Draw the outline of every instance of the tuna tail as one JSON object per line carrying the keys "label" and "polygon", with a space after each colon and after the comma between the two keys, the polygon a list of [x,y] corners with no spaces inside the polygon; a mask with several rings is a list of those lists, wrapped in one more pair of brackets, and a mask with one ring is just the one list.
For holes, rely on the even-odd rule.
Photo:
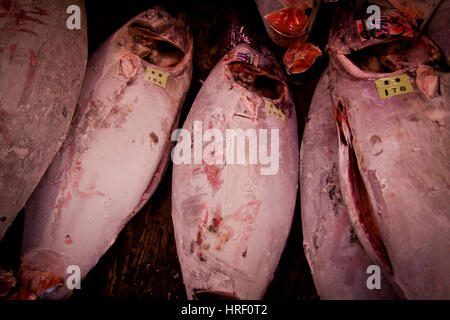
{"label": "tuna tail", "polygon": [[19,274],[19,286],[11,290],[10,291],[7,296],[7,300],[35,300],[39,297],[45,296],[45,294],[53,292],[59,288],[63,283],[62,279],[59,278],[48,272],[44,272],[37,270],[30,270],[22,271]]}
{"label": "tuna tail", "polygon": [[28,273],[27,277],[24,277],[27,279],[27,283],[20,283],[17,286],[17,281],[15,277],[12,272],[8,272],[0,269],[0,299],[9,300],[36,300],[37,296],[35,292],[43,291],[44,292],[55,287],[54,283],[49,276],[43,273],[35,280],[31,278],[36,276],[36,271]]}
{"label": "tuna tail", "polygon": [[8,299],[13,300],[34,300],[54,291],[63,285],[64,281],[63,277],[64,273],[64,261],[61,255],[55,252],[48,250],[30,250],[25,253],[22,259],[17,278],[18,280],[18,287],[9,295]]}

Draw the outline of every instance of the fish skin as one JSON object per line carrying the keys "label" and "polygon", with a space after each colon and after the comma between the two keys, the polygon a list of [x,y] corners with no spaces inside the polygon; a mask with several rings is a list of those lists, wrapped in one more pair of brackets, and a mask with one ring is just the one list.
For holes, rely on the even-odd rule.
{"label": "fish skin", "polygon": [[443,51],[446,57],[447,62],[450,66],[450,41],[448,35],[450,32],[450,0],[442,0],[440,4],[436,9],[434,14],[431,18],[427,27],[426,28],[426,32],[427,36],[437,44]]}
{"label": "fish skin", "polygon": [[[448,299],[450,295],[450,260],[447,255],[450,245],[450,203],[449,190],[450,165],[446,151],[450,141],[448,125],[450,118],[449,94],[450,73],[434,70],[439,84],[436,96],[428,97],[418,85],[419,71],[423,65],[415,65],[390,73],[364,72],[344,56],[349,53],[349,48],[339,36],[344,34],[341,12],[347,15],[351,8],[343,8],[337,14],[329,45],[331,70],[330,83],[338,131],[340,179],[343,197],[351,220],[359,239],[374,263],[380,266],[399,297],[409,299]],[[373,80],[399,74],[407,74],[415,92],[394,96],[381,100]],[[370,209],[358,211],[360,203],[356,198],[359,194],[364,199],[368,199],[367,205]],[[428,57],[432,60],[439,59],[438,49],[434,47]],[[385,248],[387,263],[380,254],[380,246]],[[430,48],[434,45],[424,36],[419,35]],[[360,179],[351,180],[349,174],[360,174]],[[361,222],[362,216],[371,220],[369,224]],[[358,186],[362,186],[367,192],[366,197]],[[374,246],[377,239],[381,242]]]}
{"label": "fish skin", "polygon": [[389,0],[392,6],[393,6],[402,12],[405,16],[409,18],[411,22],[417,22],[415,23],[418,27],[422,28],[427,25],[429,20],[442,0]]}
{"label": "fish skin", "polygon": [[[260,165],[243,165],[174,164],[172,184],[172,216],[178,255],[188,299],[200,298],[199,294],[224,298],[247,299],[261,299],[273,275],[286,242],[291,225],[295,207],[298,178],[298,138],[295,108],[283,75],[273,56],[266,51],[260,53],[244,44],[240,44],[233,50],[258,56],[258,69],[282,81],[284,85],[283,98],[273,102],[277,108],[282,110],[287,118],[284,122],[265,113],[263,97],[246,89],[235,82],[227,64],[222,59],[214,68],[204,83],[193,104],[183,128],[190,131],[195,121],[203,121],[203,130],[210,127],[220,130],[225,136],[225,129],[279,128],[280,156],[279,170],[276,175],[260,175]],[[258,111],[254,113],[244,111],[248,102]]]}
{"label": "fish skin", "polygon": [[310,108],[300,150],[300,189],[303,238],[303,246],[319,296],[325,300],[350,300],[395,299],[396,295],[386,278],[382,275],[381,282],[381,290],[369,290],[366,284],[367,278],[371,275],[366,273],[367,267],[373,264],[357,239],[347,215],[346,208],[342,198],[338,172],[338,149],[337,134],[329,88],[328,68],[321,77],[315,91]]}
{"label": "fish skin", "polygon": [[[57,299],[66,297],[72,292],[64,285],[68,275],[65,270],[71,265],[79,266],[83,278],[113,243],[122,228],[144,204],[159,183],[170,152],[170,134],[177,121],[191,81],[193,42],[189,27],[181,20],[170,16],[160,7],[143,12],[132,19],[108,39],[90,58],[78,108],[66,141],[49,168],[40,184],[27,203],[19,280],[20,285],[40,298]],[[134,54],[136,45],[127,28],[133,23],[149,26],[160,39],[165,39],[185,53],[181,61],[172,67],[156,66]],[[147,66],[169,74],[165,88],[152,83],[146,78]],[[151,51],[153,61],[166,64],[165,56],[158,57],[158,51]],[[60,285],[57,290],[49,293],[55,286]],[[54,261],[50,266],[45,262]]]}
{"label": "fish skin", "polygon": [[[85,7],[82,0],[41,1],[37,4],[30,0],[11,0],[0,3],[0,80],[0,241],[39,182],[53,158],[65,139],[81,88],[87,60],[87,33]],[[65,12],[70,5],[78,5],[81,10],[81,30],[69,30],[66,26],[66,21],[70,15]]]}

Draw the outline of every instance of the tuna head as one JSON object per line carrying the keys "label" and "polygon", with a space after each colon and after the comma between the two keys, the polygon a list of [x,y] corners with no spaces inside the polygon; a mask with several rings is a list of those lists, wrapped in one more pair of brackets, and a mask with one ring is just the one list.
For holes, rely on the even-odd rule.
{"label": "tuna head", "polygon": [[342,7],[337,13],[329,43],[331,67],[330,82],[339,142],[339,172],[343,198],[348,210],[349,216],[359,240],[374,263],[382,268],[400,297],[417,299],[426,298],[450,298],[450,260],[448,256],[450,245],[450,193],[449,189],[450,165],[447,152],[450,139],[448,124],[450,119],[450,77],[440,51],[429,39],[416,30],[397,14],[384,14],[392,32],[378,31],[361,34],[361,22],[355,21],[350,8]]}
{"label": "tuna head", "polygon": [[[188,27],[180,20],[159,9],[153,9],[142,13],[130,21],[109,38],[89,59],[86,78],[83,86],[78,108],[70,129],[67,139],[27,204],[19,283],[24,288],[39,297],[56,298],[63,298],[71,292],[65,282],[71,274],[67,269],[70,265],[80,269],[80,276],[84,277],[115,240],[121,229],[146,202],[160,181],[169,159],[171,129],[176,126],[181,108],[191,82],[193,41]],[[53,257],[54,263],[47,263],[49,256]],[[55,283],[61,286],[54,291]]]}
{"label": "tuna head", "polygon": [[276,268],[290,229],[296,200],[298,165],[298,136],[295,109],[284,77],[273,56],[266,49],[263,54],[246,45],[240,44],[222,58],[209,75],[196,97],[173,152],[172,213],[178,254],[188,298],[253,299],[262,298]]}
{"label": "tuna head", "polygon": [[[87,39],[86,16],[84,9],[84,1],[78,0],[44,1],[15,0],[1,2],[0,7],[0,160],[0,240],[39,182],[65,138],[79,96],[87,60]],[[70,30],[67,26],[67,8],[72,5],[80,7],[81,29]]]}

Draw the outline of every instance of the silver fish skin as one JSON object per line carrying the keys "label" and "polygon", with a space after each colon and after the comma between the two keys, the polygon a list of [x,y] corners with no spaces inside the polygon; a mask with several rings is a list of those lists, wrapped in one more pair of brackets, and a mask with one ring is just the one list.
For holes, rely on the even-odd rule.
{"label": "silver fish skin", "polygon": [[[254,130],[266,129],[269,143],[275,143],[271,136],[272,130],[279,129],[279,169],[273,174],[263,175],[260,171],[268,166],[259,162],[250,165],[248,158],[243,165],[230,160],[218,165],[219,151],[211,152],[214,162],[189,163],[174,164],[172,186],[172,214],[178,255],[188,299],[261,299],[270,283],[289,234],[295,208],[298,178],[298,138],[295,108],[284,76],[273,55],[266,50],[261,53],[245,44],[240,44],[222,59],[211,72],[197,95],[183,128],[192,134],[196,121],[202,124],[202,135],[208,129],[215,129],[222,133],[225,147],[226,131],[230,129]],[[232,53],[253,58],[257,65],[253,65],[228,59]],[[258,79],[265,79],[259,83],[270,82],[274,87],[267,90],[253,90]],[[267,113],[267,102],[284,115],[284,121]],[[210,145],[204,142],[202,152],[208,155]],[[178,148],[185,138],[178,142],[173,154],[178,154]],[[191,143],[188,139],[185,143],[192,152]]]}
{"label": "silver fish skin", "polygon": [[[400,298],[413,299],[450,299],[450,259],[448,254],[450,247],[450,166],[448,151],[450,136],[448,124],[450,120],[450,74],[434,67],[443,57],[438,47],[418,31],[414,30],[414,36],[391,40],[375,39],[364,42],[358,37],[351,8],[342,6],[337,12],[329,43],[330,63],[330,84],[339,142],[339,174],[342,193],[351,221],[359,240],[374,263],[380,266]],[[378,91],[375,80],[381,80]]]}
{"label": "silver fish skin", "polygon": [[[1,1],[0,8],[0,191],[0,241],[39,182],[65,138],[79,97],[87,60],[87,31],[84,1],[80,0],[43,0],[38,2],[30,0]],[[70,5],[77,5],[80,9],[81,29],[69,30],[66,23],[68,18],[67,10]]]}
{"label": "silver fish skin", "polygon": [[382,300],[395,299],[396,295],[386,277],[381,276],[381,290],[367,288],[367,280],[371,274],[367,274],[367,268],[373,264],[358,240],[349,220],[346,207],[342,198],[338,170],[338,141],[329,86],[328,68],[321,77],[315,91],[310,108],[300,150],[300,189],[303,238],[303,246],[320,299],[327,300]]}
{"label": "silver fish skin", "polygon": [[156,187],[169,160],[171,131],[177,124],[182,105],[190,85],[192,73],[193,40],[189,28],[184,21],[170,15],[159,7],[138,14],[109,38],[90,58],[78,108],[67,139],[27,204],[19,281],[19,286],[41,298],[58,299],[68,296],[71,292],[65,282],[71,274],[66,272],[69,266],[78,266],[83,278],[113,243],[123,227],[145,203]]}

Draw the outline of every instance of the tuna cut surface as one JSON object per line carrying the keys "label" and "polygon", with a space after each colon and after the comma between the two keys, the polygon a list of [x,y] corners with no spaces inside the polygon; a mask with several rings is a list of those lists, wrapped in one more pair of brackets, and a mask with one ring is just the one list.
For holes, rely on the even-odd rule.
{"label": "tuna cut surface", "polygon": [[304,250],[310,266],[316,288],[321,299],[344,300],[367,299],[394,299],[396,296],[386,277],[381,276],[381,290],[368,288],[367,281],[371,273],[367,274],[367,268],[373,264],[358,240],[349,220],[346,207],[342,198],[338,170],[338,140],[329,85],[328,68],[322,76],[316,88],[311,104],[300,150],[300,183],[301,207]]}
{"label": "tuna cut surface", "polygon": [[[61,146],[67,133],[79,96],[87,60],[87,39],[86,16],[84,10],[84,1],[76,0],[72,1],[64,0],[59,1],[45,0],[39,2],[28,0],[12,0],[0,2],[0,222],[0,241],[39,182],[56,153]],[[66,23],[68,17],[67,8],[72,5],[80,6],[81,29],[69,30]]]}
{"label": "tuna cut surface", "polygon": [[[298,176],[298,138],[295,108],[284,77],[272,54],[266,50],[259,52],[244,44],[240,44],[222,58],[207,78],[195,100],[183,128],[192,135],[196,130],[207,142],[208,130],[214,130],[214,145],[204,143],[204,147],[193,145],[186,134],[181,134],[172,156],[180,156],[181,151],[195,155],[195,149],[199,147],[204,159],[195,163],[188,160],[178,164],[174,161],[172,189],[172,212],[178,255],[188,299],[261,299],[272,278],[285,245],[292,221],[296,201]],[[280,161],[273,172],[265,172],[269,166],[265,161],[250,162],[250,153],[258,139],[258,155],[265,154],[264,147]],[[245,162],[236,162],[244,154],[236,152],[240,137],[245,148]],[[229,131],[237,133],[238,138],[232,138],[234,145],[229,144],[225,139]],[[220,134],[225,138],[223,153],[217,143]],[[267,134],[267,144],[260,138],[264,129]],[[233,156],[229,158],[227,150],[232,150]],[[271,148],[279,141],[279,148]],[[251,130],[256,133],[252,139]]]}
{"label": "tuna cut surface", "polygon": [[177,125],[179,114],[191,81],[193,40],[188,27],[179,18],[171,16],[160,7],[139,14],[116,32],[89,59],[86,76],[77,110],[66,141],[27,204],[21,266],[19,272],[19,286],[39,297],[52,298],[64,298],[70,293],[65,281],[69,275],[66,268],[73,265],[79,267],[83,278],[115,240],[121,229],[147,201],[160,181],[170,155],[170,135],[173,127]]}
{"label": "tuna cut surface", "polygon": [[359,240],[373,262],[381,267],[399,297],[410,299],[448,299],[450,295],[450,259],[448,254],[450,247],[450,166],[448,151],[450,136],[448,124],[450,120],[450,75],[441,68],[445,63],[442,53],[434,43],[406,22],[399,22],[409,32],[383,37],[362,38],[356,29],[352,8],[343,5],[336,13],[329,44],[330,60],[330,85],[339,141],[339,172],[342,194],[353,227]]}

